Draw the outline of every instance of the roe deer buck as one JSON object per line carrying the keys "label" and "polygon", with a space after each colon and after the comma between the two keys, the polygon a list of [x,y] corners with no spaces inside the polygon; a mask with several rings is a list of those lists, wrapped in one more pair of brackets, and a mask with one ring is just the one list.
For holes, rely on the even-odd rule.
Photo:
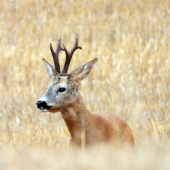
{"label": "roe deer buck", "polygon": [[[39,99],[37,103],[37,107],[42,111],[56,112],[60,112],[65,122],[70,133],[71,137],[70,143],[74,144],[78,146],[82,146],[82,142],[86,146],[96,143],[114,142],[120,140],[120,142],[127,142],[133,145],[134,141],[131,129],[127,123],[117,116],[113,114],[91,114],[89,110],[87,109],[79,91],[79,88],[82,80],[85,79],[90,72],[93,65],[97,62],[97,58],[96,58],[89,62],[83,64],[73,71],[71,73],[67,74],[70,62],[74,53],[78,49],[82,49],[78,45],[78,41],[79,37],[77,33],[76,41],[70,53],[65,46],[63,48],[60,46],[61,36],[59,36],[57,47],[55,53],[50,43],[51,52],[54,60],[55,67],[50,64],[44,59],[43,60],[45,66],[52,80],[48,87],[47,91],[43,97]],[[66,54],[66,60],[62,72],[60,72],[59,58],[59,52],[63,50]]]}

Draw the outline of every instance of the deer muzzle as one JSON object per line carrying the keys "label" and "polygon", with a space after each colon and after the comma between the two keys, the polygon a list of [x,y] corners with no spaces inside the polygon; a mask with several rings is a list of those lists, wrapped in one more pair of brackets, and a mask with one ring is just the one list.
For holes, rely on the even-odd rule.
{"label": "deer muzzle", "polygon": [[48,111],[51,107],[50,105],[49,107],[45,101],[39,101],[41,100],[37,101],[36,105],[37,103],[37,108],[41,110],[42,111]]}

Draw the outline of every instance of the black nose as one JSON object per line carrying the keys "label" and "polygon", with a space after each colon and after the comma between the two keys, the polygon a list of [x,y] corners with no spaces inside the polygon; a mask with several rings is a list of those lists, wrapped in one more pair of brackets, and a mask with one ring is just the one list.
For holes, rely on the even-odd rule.
{"label": "black nose", "polygon": [[49,110],[51,107],[50,105],[49,107],[45,101],[37,101],[36,105],[37,103],[37,108],[42,109],[40,110],[47,109]]}

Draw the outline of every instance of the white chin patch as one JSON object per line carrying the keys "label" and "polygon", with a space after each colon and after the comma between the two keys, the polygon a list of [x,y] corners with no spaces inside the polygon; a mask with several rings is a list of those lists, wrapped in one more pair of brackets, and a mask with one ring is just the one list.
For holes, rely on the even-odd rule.
{"label": "white chin patch", "polygon": [[47,112],[49,110],[45,109],[38,109],[43,112]]}

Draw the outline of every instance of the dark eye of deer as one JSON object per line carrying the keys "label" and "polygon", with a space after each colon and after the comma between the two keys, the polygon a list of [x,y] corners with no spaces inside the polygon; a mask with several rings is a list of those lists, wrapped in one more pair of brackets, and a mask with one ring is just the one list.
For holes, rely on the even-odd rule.
{"label": "dark eye of deer", "polygon": [[65,88],[60,88],[59,87],[58,92],[63,92],[67,89]]}

